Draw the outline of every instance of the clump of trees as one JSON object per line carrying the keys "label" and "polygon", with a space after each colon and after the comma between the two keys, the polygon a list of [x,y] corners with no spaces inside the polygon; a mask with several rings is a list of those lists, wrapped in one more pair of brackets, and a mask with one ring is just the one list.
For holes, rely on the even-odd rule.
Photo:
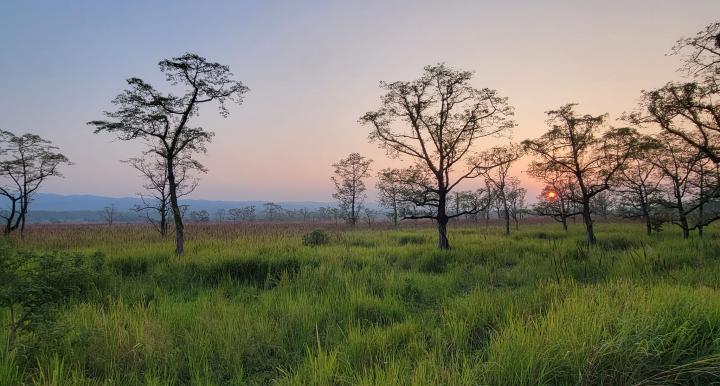
{"label": "clump of trees", "polygon": [[162,93],[148,83],[136,77],[127,80],[128,87],[112,101],[118,108],[114,111],[104,113],[108,119],[92,121],[88,124],[95,127],[94,133],[109,132],[121,140],[145,142],[149,148],[145,154],[155,156],[166,169],[167,195],[175,229],[176,254],[182,254],[184,250],[184,231],[182,213],[178,198],[179,173],[185,161],[200,165],[192,158],[196,153],[206,153],[206,144],[211,141],[214,133],[197,126],[190,125],[192,118],[198,115],[200,106],[209,103],[215,103],[219,108],[220,115],[226,117],[229,113],[226,105],[230,102],[241,103],[248,88],[240,82],[235,80],[228,66],[212,62],[192,52],[181,56],[159,61],[159,68],[171,85],[181,90],[180,94]]}

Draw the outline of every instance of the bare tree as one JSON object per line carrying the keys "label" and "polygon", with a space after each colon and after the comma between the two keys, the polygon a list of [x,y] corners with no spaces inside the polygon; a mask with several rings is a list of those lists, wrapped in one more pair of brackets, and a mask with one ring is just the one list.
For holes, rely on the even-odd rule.
{"label": "bare tree", "polygon": [[176,254],[182,254],[184,249],[184,231],[181,208],[178,202],[176,170],[175,165],[180,156],[190,157],[195,153],[206,153],[206,145],[215,134],[196,126],[190,126],[190,119],[198,114],[200,105],[215,101],[219,106],[220,114],[225,118],[229,113],[225,104],[229,101],[242,103],[242,96],[249,90],[242,83],[232,79],[233,75],[227,66],[211,62],[196,54],[188,53],[182,56],[164,60],[159,63],[160,69],[172,85],[185,87],[182,95],[164,94],[139,78],[131,78],[126,81],[130,87],[112,101],[118,107],[117,111],[104,113],[110,120],[100,120],[88,122],[95,127],[95,133],[106,132],[114,134],[121,140],[141,140],[150,144],[151,150],[166,161],[170,203],[175,225]]}
{"label": "bare tree", "polygon": [[513,163],[522,156],[522,149],[516,145],[512,145],[505,147],[494,147],[482,153],[473,160],[479,169],[484,170],[483,175],[488,185],[492,190],[497,201],[499,211],[501,211],[504,220],[505,234],[510,235],[510,224],[512,216],[510,206],[508,186],[509,171]]}
{"label": "bare tree", "polygon": [[546,173],[557,173],[574,177],[577,188],[572,191],[571,200],[582,206],[582,215],[586,230],[587,245],[591,245],[596,243],[591,212],[591,202],[596,195],[608,189],[611,180],[622,167],[631,154],[632,144],[636,137],[634,130],[627,128],[611,128],[602,132],[607,116],[578,115],[575,111],[575,104],[567,104],[558,109],[547,112],[550,130],[537,139],[523,141],[524,147],[538,158],[530,164],[529,175],[542,175]]}
{"label": "bare tree", "polygon": [[60,166],[72,164],[64,155],[55,150],[59,149],[49,141],[43,139],[37,135],[28,133],[18,136],[8,131],[0,130],[0,182],[0,194],[10,201],[8,209],[0,215],[5,221],[4,235],[8,235],[19,227],[22,236],[24,231],[28,210],[34,194],[38,191],[47,178],[55,176],[61,177]]}
{"label": "bare tree", "polygon": [[[133,210],[139,213],[144,213],[147,221],[164,237],[168,234],[169,215],[171,211],[170,194],[168,177],[167,160],[158,156],[152,152],[145,152],[142,156],[133,158],[123,161],[138,171],[146,180],[143,186],[149,193],[139,195],[143,204],[136,205]],[[175,170],[176,192],[178,199],[192,193],[198,185],[198,179],[192,172],[206,172],[203,166],[188,156],[182,155],[175,162]]]}
{"label": "bare tree", "polygon": [[105,221],[109,227],[112,226],[115,220],[116,214],[116,208],[114,204],[109,205],[103,208],[103,216],[105,220]]}
{"label": "bare tree", "polygon": [[[370,140],[377,143],[392,157],[407,157],[415,163],[405,174],[412,179],[407,183],[417,189],[412,196],[415,206],[426,208],[425,213],[405,217],[415,219],[426,218],[436,220],[438,228],[438,248],[450,249],[447,233],[447,225],[450,219],[466,213],[449,214],[447,205],[450,192],[464,180],[477,177],[484,171],[472,164],[462,165],[472,155],[479,140],[488,136],[502,134],[515,126],[511,118],[513,110],[507,103],[507,99],[498,96],[496,91],[488,89],[476,89],[470,83],[472,72],[456,70],[440,64],[426,67],[424,73],[419,79],[412,81],[381,82],[381,86],[387,93],[382,97],[380,109],[367,113],[360,119],[361,123],[371,126]],[[468,212],[476,212],[478,208]]]}
{"label": "bare tree", "polygon": [[332,195],[338,201],[340,209],[342,210],[346,219],[351,225],[355,225],[359,219],[363,203],[366,196],[366,188],[363,179],[369,177],[370,166],[373,161],[356,153],[351,153],[349,156],[332,165],[335,169],[334,174],[331,179],[335,186],[336,192]]}

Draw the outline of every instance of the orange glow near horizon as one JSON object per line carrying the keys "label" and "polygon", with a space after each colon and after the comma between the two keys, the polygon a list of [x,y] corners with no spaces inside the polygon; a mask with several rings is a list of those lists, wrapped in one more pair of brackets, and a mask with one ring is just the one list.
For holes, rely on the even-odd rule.
{"label": "orange glow near horizon", "polygon": [[553,201],[557,196],[556,192],[552,191],[549,191],[546,195],[547,199],[551,201]]}

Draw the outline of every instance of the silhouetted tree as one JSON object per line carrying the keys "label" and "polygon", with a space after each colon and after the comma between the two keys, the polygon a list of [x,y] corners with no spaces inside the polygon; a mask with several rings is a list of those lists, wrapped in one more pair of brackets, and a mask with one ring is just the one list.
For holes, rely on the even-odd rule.
{"label": "silhouetted tree", "polygon": [[663,175],[659,168],[650,161],[651,153],[648,148],[648,138],[638,140],[638,146],[628,160],[625,167],[619,170],[612,190],[618,197],[618,205],[621,217],[639,217],[643,219],[648,236],[653,233],[653,212],[660,199],[662,191],[661,186]]}
{"label": "silhouetted tree", "polygon": [[632,143],[636,138],[634,130],[627,128],[612,128],[602,132],[607,116],[578,115],[574,110],[575,104],[567,104],[558,109],[547,112],[550,130],[537,139],[523,141],[524,147],[538,158],[530,164],[529,175],[540,175],[551,172],[573,177],[578,189],[572,190],[571,200],[581,205],[583,220],[585,225],[587,244],[592,245],[596,242],[591,211],[591,202],[596,195],[608,189],[611,180],[624,165],[631,153]]}
{"label": "silhouetted tree", "polygon": [[473,160],[480,169],[484,170],[483,174],[488,185],[493,192],[499,209],[502,214],[506,235],[510,235],[510,222],[512,216],[510,206],[508,185],[509,171],[513,163],[522,156],[522,150],[519,146],[513,145],[505,147],[494,147],[481,153]]}
{"label": "silhouetted tree", "polygon": [[510,177],[506,185],[507,192],[506,195],[511,216],[515,224],[516,230],[519,229],[519,219],[525,209],[525,197],[528,190],[520,185],[520,180],[516,177]]}
{"label": "silhouetted tree", "polygon": [[126,81],[130,87],[112,101],[119,108],[115,111],[105,113],[109,120],[90,121],[90,125],[95,126],[95,133],[106,132],[114,134],[121,140],[140,140],[151,144],[151,150],[166,161],[170,203],[175,225],[176,254],[182,254],[184,249],[184,232],[181,209],[178,202],[176,170],[175,165],[180,156],[190,157],[196,152],[205,153],[206,149],[205,145],[212,139],[213,133],[197,126],[190,126],[190,119],[198,114],[200,105],[214,101],[219,105],[220,113],[224,118],[229,114],[225,104],[229,101],[242,103],[242,95],[249,91],[242,83],[232,79],[233,75],[227,66],[208,61],[204,58],[195,54],[189,53],[182,56],[164,60],[159,63],[160,70],[172,85],[184,87],[182,95],[166,94],[162,93],[149,84],[138,78],[131,78]]}
{"label": "silhouetted tree", "polygon": [[461,162],[466,161],[472,155],[479,140],[492,135],[501,134],[515,125],[510,117],[514,114],[506,99],[498,96],[496,91],[488,89],[476,89],[470,83],[472,72],[457,70],[441,64],[425,67],[424,73],[419,79],[412,81],[380,82],[386,93],[381,100],[382,105],[378,110],[366,113],[359,121],[372,127],[370,140],[377,143],[393,157],[408,157],[415,163],[406,173],[408,186],[415,188],[410,198],[414,205],[426,209],[424,213],[411,215],[404,218],[420,219],[424,218],[436,220],[438,228],[438,248],[450,249],[447,233],[447,225],[450,219],[466,213],[449,214],[447,205],[450,192],[464,180],[480,176],[485,171],[472,164],[463,168]]}
{"label": "silhouetted tree", "polygon": [[708,168],[705,162],[707,158],[703,152],[686,144],[681,138],[668,133],[661,133],[655,138],[654,147],[651,154],[648,158],[655,166],[663,172],[665,177],[667,198],[662,200],[662,204],[675,212],[671,222],[681,228],[683,238],[688,238],[691,231],[703,227],[720,218],[720,212],[708,213],[704,211],[706,204],[718,198],[718,183],[717,168]]}
{"label": "silhouetted tree", "polygon": [[112,226],[114,222],[116,215],[116,208],[114,204],[109,205],[103,208],[103,216],[108,226]]}
{"label": "silhouetted tree", "polygon": [[387,168],[378,172],[378,176],[377,184],[379,205],[391,211],[388,214],[394,225],[397,226],[399,218],[403,212],[403,194],[402,189],[403,185],[401,179],[402,175],[402,171],[398,169],[393,169]]}
{"label": "silhouetted tree", "polygon": [[205,210],[201,210],[199,211],[192,211],[190,214],[190,218],[192,222],[199,222],[206,223],[210,221],[210,217],[208,212]]}
{"label": "silhouetted tree", "polygon": [[[144,213],[147,220],[164,238],[167,234],[171,209],[167,162],[166,158],[158,157],[154,152],[146,152],[140,157],[136,157],[123,161],[139,172],[147,180],[143,186],[149,193],[139,195],[143,204],[136,205],[133,210],[139,213]],[[193,192],[198,184],[198,178],[193,175],[194,171],[205,172],[203,166],[196,161],[187,156],[182,155],[177,158],[174,165],[175,170],[176,194],[179,199]]]}
{"label": "silhouetted tree", "polygon": [[264,212],[265,219],[268,221],[272,221],[277,220],[280,215],[281,215],[283,210],[282,206],[272,202],[268,202],[263,204]]}
{"label": "silhouetted tree", "polygon": [[670,82],[657,90],[643,91],[638,111],[628,116],[630,121],[640,125],[656,127],[681,139],[687,144],[699,150],[716,164],[720,163],[720,106],[717,102],[720,97],[720,21],[709,25],[692,37],[680,39],[673,49],[673,53],[683,56],[684,64],[682,68],[690,76],[690,80],[685,82]]}
{"label": "silhouetted tree", "polygon": [[331,179],[335,186],[336,192],[332,195],[338,201],[340,209],[343,211],[345,217],[350,224],[355,225],[359,218],[364,200],[366,197],[366,188],[363,179],[370,176],[370,167],[372,160],[362,156],[357,153],[351,153],[348,157],[343,159],[332,165],[335,168],[334,175]]}
{"label": "silhouetted tree", "polygon": [[0,130],[0,195],[5,197],[10,201],[8,209],[0,215],[5,221],[4,234],[7,235],[19,228],[23,235],[27,215],[32,198],[47,178],[55,176],[61,177],[60,166],[71,164],[67,157],[55,150],[59,149],[49,141],[43,139],[37,135],[28,133],[18,136],[8,131]]}

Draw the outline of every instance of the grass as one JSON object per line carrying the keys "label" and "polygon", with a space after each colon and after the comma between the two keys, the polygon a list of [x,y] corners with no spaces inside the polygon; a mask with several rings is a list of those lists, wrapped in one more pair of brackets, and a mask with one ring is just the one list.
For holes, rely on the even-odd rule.
{"label": "grass", "polygon": [[29,250],[64,250],[105,253],[107,281],[84,298],[67,301],[59,311],[55,324],[25,339],[22,346],[0,358],[0,386],[20,383],[50,385],[224,385],[462,385],[707,384],[720,381],[720,232],[712,227],[703,239],[683,240],[671,229],[655,237],[644,236],[642,226],[631,224],[597,224],[599,245],[586,249],[581,227],[572,227],[567,235],[556,225],[529,225],[505,238],[499,228],[466,225],[451,228],[452,251],[435,251],[433,229],[332,229],[328,245],[303,246],[302,235],[312,229],[307,225],[214,225],[190,227],[186,255],[173,257],[171,245],[141,226],[98,227],[34,227],[17,246]]}

